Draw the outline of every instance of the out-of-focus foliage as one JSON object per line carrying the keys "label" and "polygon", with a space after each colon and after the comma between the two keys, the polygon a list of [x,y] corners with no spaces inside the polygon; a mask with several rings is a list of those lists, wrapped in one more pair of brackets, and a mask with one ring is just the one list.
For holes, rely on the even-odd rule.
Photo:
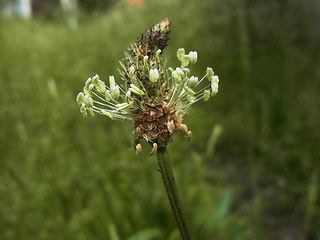
{"label": "out-of-focus foliage", "polygon": [[184,47],[187,51],[196,50],[200,56],[194,72],[202,73],[208,65],[213,66],[220,79],[220,92],[212,101],[195,105],[187,116],[187,123],[193,134],[193,140],[189,143],[181,136],[176,137],[169,150],[194,239],[263,239],[315,239],[320,237],[319,160],[320,124],[320,101],[319,38],[317,1],[212,1],[155,0],[133,7],[120,2],[101,15],[80,17],[78,28],[70,29],[60,18],[53,22],[33,20],[24,22],[7,19],[0,19],[0,225],[0,239],[108,239],[115,240],[180,239],[162,183],[155,157],[148,156],[148,145],[143,145],[144,155],[137,157],[131,147],[132,122],[114,122],[105,117],[83,118],[79,112],[75,99],[85,80],[97,73],[106,80],[108,75],[115,75],[119,81],[117,69],[124,50],[146,29],[166,17],[171,17],[173,27],[169,44],[164,53],[171,65],[178,65],[175,55],[177,48]]}
{"label": "out-of-focus foliage", "polygon": [[88,12],[96,11],[100,11],[105,10],[113,4],[119,1],[117,0],[78,0],[79,7],[85,11],[90,11]]}

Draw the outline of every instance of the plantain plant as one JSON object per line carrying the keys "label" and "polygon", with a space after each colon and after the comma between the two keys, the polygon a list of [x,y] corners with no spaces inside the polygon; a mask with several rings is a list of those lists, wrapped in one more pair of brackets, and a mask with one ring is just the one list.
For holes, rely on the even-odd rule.
{"label": "plantain plant", "polygon": [[151,147],[151,154],[156,154],[160,170],[165,187],[182,239],[192,239],[187,223],[170,162],[168,152],[166,147],[175,132],[180,131],[190,140],[192,134],[183,120],[189,107],[200,100],[208,101],[213,96],[217,95],[219,79],[210,66],[206,69],[206,74],[200,79],[192,74],[189,66],[197,62],[198,56],[197,51],[190,51],[187,55],[183,48],[177,49],[177,57],[181,65],[175,68],[165,68],[164,64],[165,60],[162,53],[167,45],[171,22],[168,18],[155,25],[140,36],[125,54],[125,58],[120,63],[121,67],[120,72],[121,79],[123,84],[117,84],[114,76],[109,76],[109,86],[96,75],[86,81],[82,92],[78,94],[76,99],[80,107],[80,112],[85,116],[96,113],[104,115],[113,120],[132,120],[134,125],[134,135],[133,146],[137,154],[142,153],[142,146],[140,142],[143,138]]}

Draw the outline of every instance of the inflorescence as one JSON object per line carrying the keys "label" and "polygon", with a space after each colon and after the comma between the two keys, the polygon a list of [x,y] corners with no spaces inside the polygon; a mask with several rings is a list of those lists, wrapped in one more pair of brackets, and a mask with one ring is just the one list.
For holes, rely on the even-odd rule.
{"label": "inflorescence", "polygon": [[[117,84],[114,76],[109,76],[109,87],[96,75],[86,81],[82,92],[79,93],[76,99],[80,107],[80,112],[85,116],[89,113],[93,116],[95,112],[104,115],[114,120],[134,120],[134,144],[137,154],[141,153],[142,148],[139,140],[143,138],[152,146],[152,153],[155,153],[159,147],[165,147],[176,130],[183,132],[190,139],[191,133],[183,122],[183,117],[190,106],[198,101],[203,99],[207,101],[218,92],[218,86],[219,80],[218,76],[214,74],[212,68],[208,67],[204,76],[200,79],[192,75],[189,66],[197,62],[198,56],[197,51],[190,51],[187,55],[182,47],[177,52],[177,57],[181,64],[180,67],[164,69],[162,51],[167,44],[170,27],[170,20],[166,19],[154,26],[139,37],[136,43],[132,45],[125,57],[120,63],[121,67],[120,74],[123,82],[122,86]],[[208,84],[201,84],[204,80]]]}

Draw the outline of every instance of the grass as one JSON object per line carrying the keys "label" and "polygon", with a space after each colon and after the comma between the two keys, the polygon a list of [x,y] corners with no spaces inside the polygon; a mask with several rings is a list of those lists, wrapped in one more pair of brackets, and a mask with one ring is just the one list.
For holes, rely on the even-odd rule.
{"label": "grass", "polygon": [[[314,239],[320,237],[319,178],[319,149],[320,135],[319,69],[316,64],[319,60],[318,33],[313,29],[315,16],[310,5],[291,0],[285,5],[272,1],[267,4],[258,1],[245,7],[238,1],[190,1],[186,3],[178,0],[155,2],[136,8],[129,8],[121,4],[115,6],[102,15],[81,16],[78,29],[71,29],[60,19],[49,21],[36,19],[24,22],[12,19],[0,19],[0,153],[0,239],[126,239],[130,240],[165,239],[178,239],[179,235],[162,184],[155,157],[149,157],[147,151],[137,158],[131,147],[131,122],[114,122],[104,117],[83,118],[74,99],[86,79],[96,73],[105,80],[109,74],[117,76],[118,61],[123,57],[123,52],[144,30],[165,17],[171,16],[173,24],[171,39],[165,53],[171,65],[177,64],[174,56],[178,47],[199,51],[199,62],[194,70],[200,74],[210,64],[221,78],[219,94],[211,102],[197,104],[187,116],[187,123],[193,134],[193,140],[189,143],[180,135],[176,136],[169,150],[192,234],[195,239]],[[217,140],[210,134],[218,123],[223,129]]]}

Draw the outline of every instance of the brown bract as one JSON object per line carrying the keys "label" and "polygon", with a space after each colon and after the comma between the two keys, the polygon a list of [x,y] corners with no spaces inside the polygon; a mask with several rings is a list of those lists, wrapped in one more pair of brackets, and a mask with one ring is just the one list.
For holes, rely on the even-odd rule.
{"label": "brown bract", "polygon": [[169,141],[172,134],[177,130],[187,133],[187,126],[184,124],[182,124],[182,115],[178,113],[172,105],[169,107],[165,101],[159,102],[151,102],[147,104],[145,109],[143,110],[140,109],[134,113],[135,117],[134,122],[136,143],[141,138],[143,138],[152,145],[155,143],[160,147],[165,147]]}

